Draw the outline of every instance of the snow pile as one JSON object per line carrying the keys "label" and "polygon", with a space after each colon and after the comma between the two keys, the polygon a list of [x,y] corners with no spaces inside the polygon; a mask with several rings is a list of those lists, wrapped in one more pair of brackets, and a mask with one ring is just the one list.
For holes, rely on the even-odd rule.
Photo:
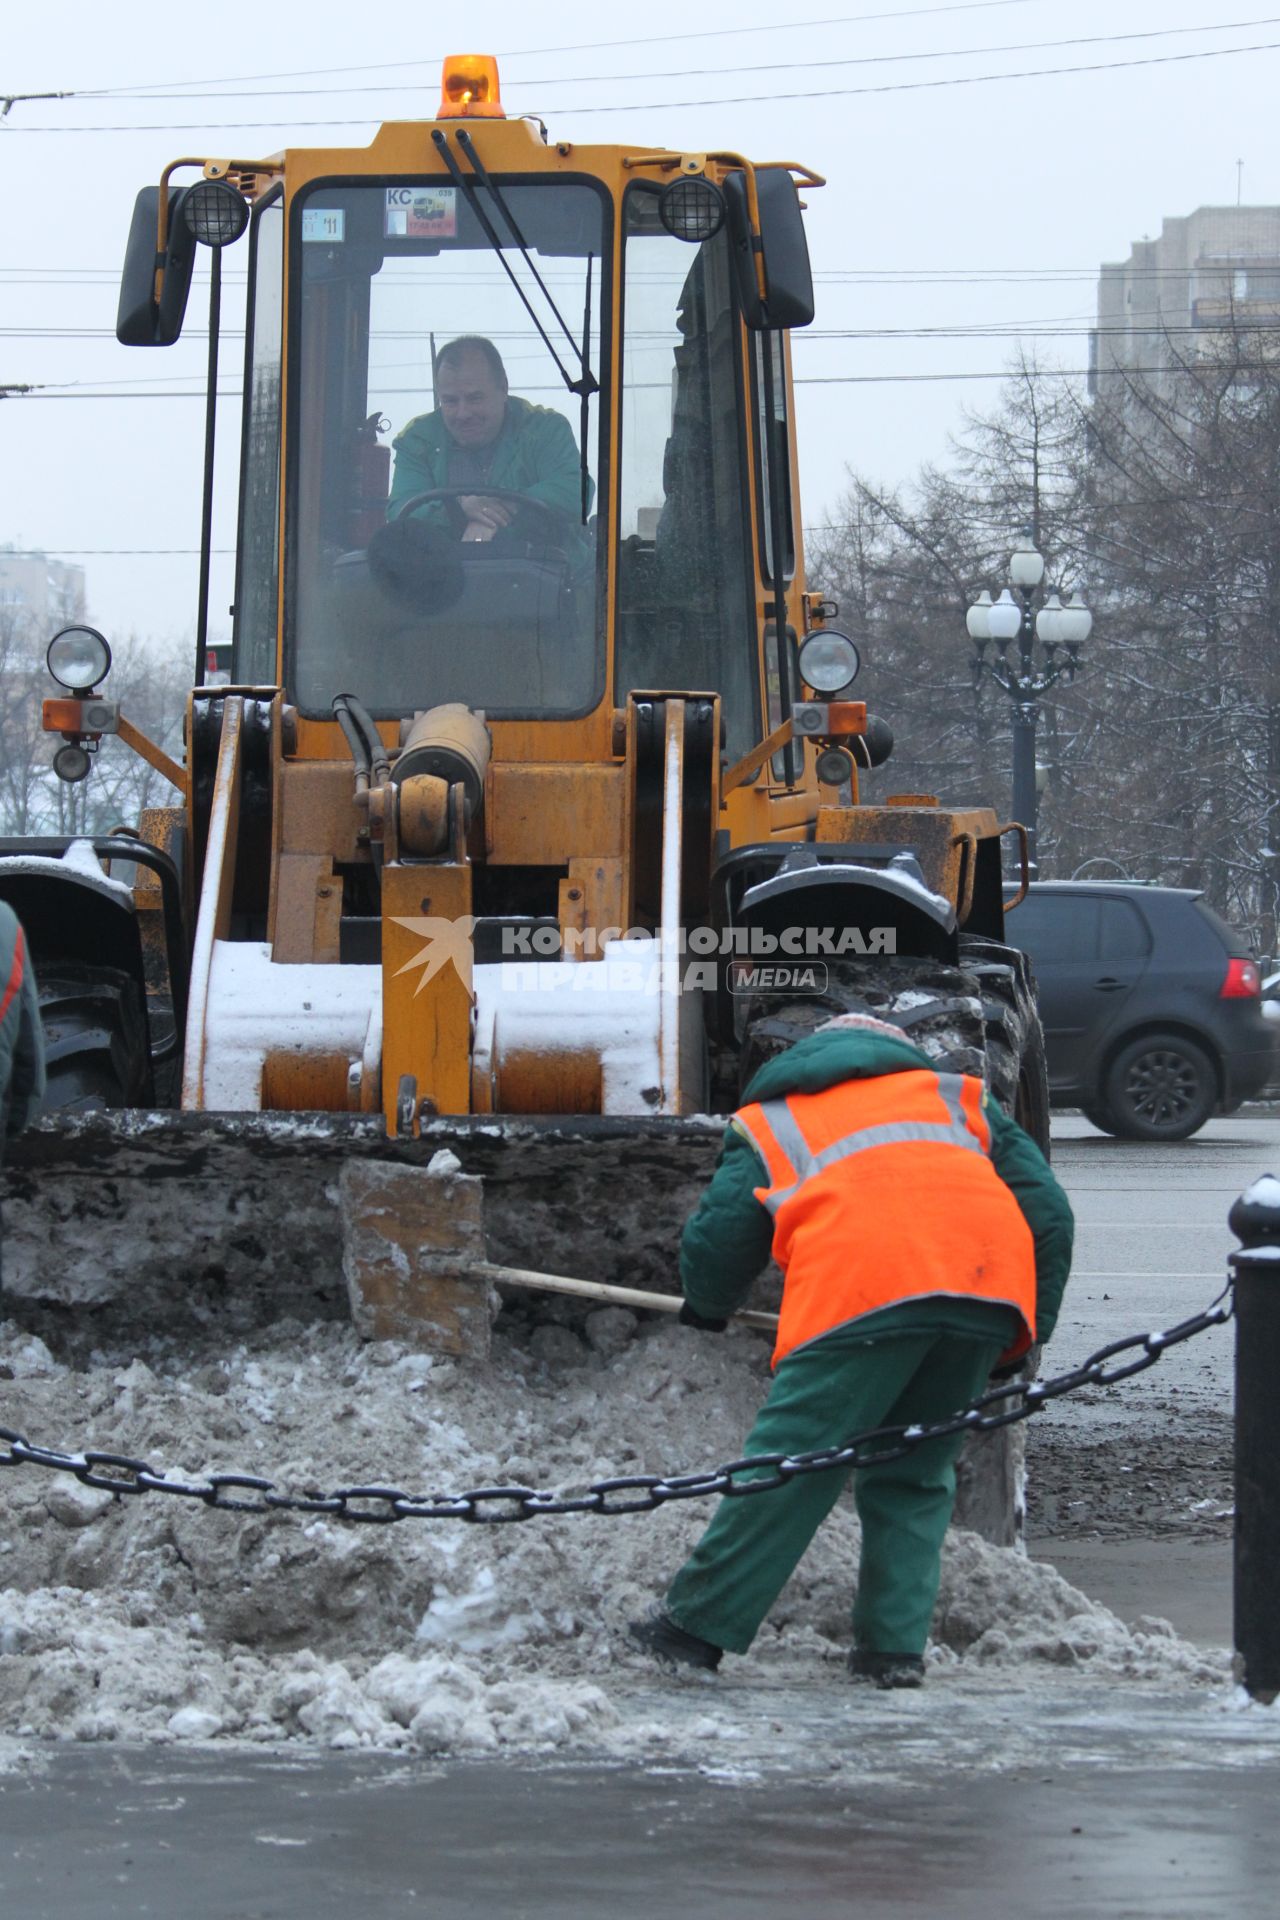
{"label": "snow pile", "polygon": [[[859,1532],[850,1499],[842,1500],[777,1605],[747,1662],[729,1661],[719,1683],[695,1675],[666,1687],[667,1719],[618,1709],[621,1697],[654,1686],[653,1668],[625,1641],[625,1622],[650,1608],[709,1517],[709,1502],[676,1503],[655,1514],[616,1519],[573,1516],[491,1528],[446,1521],[357,1526],[318,1517],[238,1515],[159,1495],[119,1499],[39,1468],[0,1472],[0,1736],[280,1742],[466,1754],[508,1749],[625,1751],[690,1732],[689,1704],[741,1676],[787,1687],[826,1677],[843,1657]],[[156,1335],[128,1351],[92,1351],[92,1334],[0,1325],[0,1422],[51,1446],[124,1451],[176,1476],[230,1470],[261,1473],[294,1491],[391,1482],[419,1495],[511,1482],[569,1488],[608,1474],[701,1468],[736,1455],[766,1386],[767,1348],[744,1331],[716,1339],[607,1308],[586,1314],[566,1301],[532,1330],[515,1312],[498,1324],[492,1365],[482,1368],[359,1340],[345,1325],[289,1323],[227,1348],[204,1332],[182,1343]],[[1047,1568],[960,1534],[948,1545],[932,1655],[941,1679],[1073,1670],[1163,1681],[1220,1682],[1226,1664],[1178,1641],[1160,1621],[1133,1632]]]}
{"label": "snow pile", "polygon": [[1179,1639],[1167,1620],[1143,1615],[1137,1628],[1129,1628],[1111,1612],[1076,1589],[1052,1568],[1019,1555],[994,1549],[972,1534],[952,1533],[945,1553],[943,1580],[934,1620],[934,1634],[940,1654],[996,1668],[1038,1662],[1062,1668],[1096,1668],[1131,1678],[1182,1678],[1196,1682],[1222,1678],[1227,1662]]}

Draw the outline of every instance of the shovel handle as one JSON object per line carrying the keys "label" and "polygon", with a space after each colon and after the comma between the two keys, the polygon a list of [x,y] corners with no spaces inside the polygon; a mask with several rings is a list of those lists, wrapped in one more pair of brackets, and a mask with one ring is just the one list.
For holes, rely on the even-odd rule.
{"label": "shovel handle", "polygon": [[[479,1261],[468,1267],[468,1272],[499,1285],[512,1285],[592,1299],[629,1308],[677,1314],[683,1303],[680,1297]],[[777,1331],[777,1315],[747,1309],[731,1316],[736,1323],[770,1332]]]}

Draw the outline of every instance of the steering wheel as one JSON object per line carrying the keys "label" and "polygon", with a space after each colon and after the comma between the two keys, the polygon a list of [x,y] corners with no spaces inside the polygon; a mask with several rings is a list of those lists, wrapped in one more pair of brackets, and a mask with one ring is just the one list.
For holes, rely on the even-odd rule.
{"label": "steering wheel", "polygon": [[568,516],[561,511],[514,489],[489,486],[482,483],[466,483],[440,486],[422,491],[397,504],[392,521],[401,519],[412,509],[425,504],[468,496],[479,496],[513,502],[520,510],[529,510],[541,516],[547,524],[548,532],[562,537]]}

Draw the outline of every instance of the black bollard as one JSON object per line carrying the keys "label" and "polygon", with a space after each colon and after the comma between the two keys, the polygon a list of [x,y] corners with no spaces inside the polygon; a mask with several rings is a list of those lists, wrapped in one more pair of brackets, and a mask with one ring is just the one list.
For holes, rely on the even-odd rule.
{"label": "black bollard", "polygon": [[1280,1179],[1269,1173],[1258,1179],[1233,1205],[1227,1223],[1242,1245],[1228,1257],[1233,1272],[1236,1328],[1235,1427],[1234,1636],[1236,1675],[1253,1698],[1270,1705],[1280,1693],[1280,1424],[1275,1409],[1280,1377]]}

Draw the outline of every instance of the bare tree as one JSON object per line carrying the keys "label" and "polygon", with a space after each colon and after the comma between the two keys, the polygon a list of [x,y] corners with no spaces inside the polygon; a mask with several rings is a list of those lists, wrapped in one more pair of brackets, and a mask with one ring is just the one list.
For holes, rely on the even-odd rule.
{"label": "bare tree", "polygon": [[1108,594],[1106,677],[1116,695],[1130,752],[1141,741],[1142,784],[1128,796],[1149,877],[1205,886],[1216,904],[1254,931],[1264,949],[1274,951],[1280,879],[1276,813],[1280,800],[1280,359],[1271,337],[1257,329],[1230,325],[1215,331],[1200,354],[1166,341],[1167,372],[1158,378],[1131,374],[1117,397],[1092,409],[1086,424],[1093,488],[1089,538]]}
{"label": "bare tree", "polygon": [[910,491],[886,492],[851,474],[849,489],[826,526],[810,539],[809,573],[834,595],[868,644],[867,698],[894,726],[899,744],[881,783],[943,793],[957,803],[1009,806],[1011,754],[1009,703],[993,688],[976,698],[965,628],[965,611],[984,587],[1000,589],[1010,548],[1028,531],[1054,559],[1058,580],[1078,579],[1083,545],[1077,408],[1033,360],[1023,357],[1015,366],[992,414],[971,416],[953,447],[951,469],[925,468]]}
{"label": "bare tree", "polygon": [[1050,774],[1039,817],[1042,871],[1063,876],[1100,859],[1138,879],[1204,886],[1215,904],[1275,951],[1280,884],[1280,353],[1255,329],[1227,327],[1194,356],[1169,340],[1161,378],[1130,374],[1119,398],[1090,404],[1070,379],[1020,360],[990,414],[970,416],[946,471],[926,467],[910,490],[888,494],[851,474],[848,493],[810,545],[812,575],[834,592],[868,644],[867,694],[904,742],[892,764],[896,784],[942,792],[954,801],[1005,802],[1010,758],[1008,702],[992,689],[974,700],[963,616],[979,589],[1002,585],[1010,547],[1028,530],[1049,560],[1052,584],[1086,586],[1096,622],[1084,674],[1043,701],[1039,747]]}

